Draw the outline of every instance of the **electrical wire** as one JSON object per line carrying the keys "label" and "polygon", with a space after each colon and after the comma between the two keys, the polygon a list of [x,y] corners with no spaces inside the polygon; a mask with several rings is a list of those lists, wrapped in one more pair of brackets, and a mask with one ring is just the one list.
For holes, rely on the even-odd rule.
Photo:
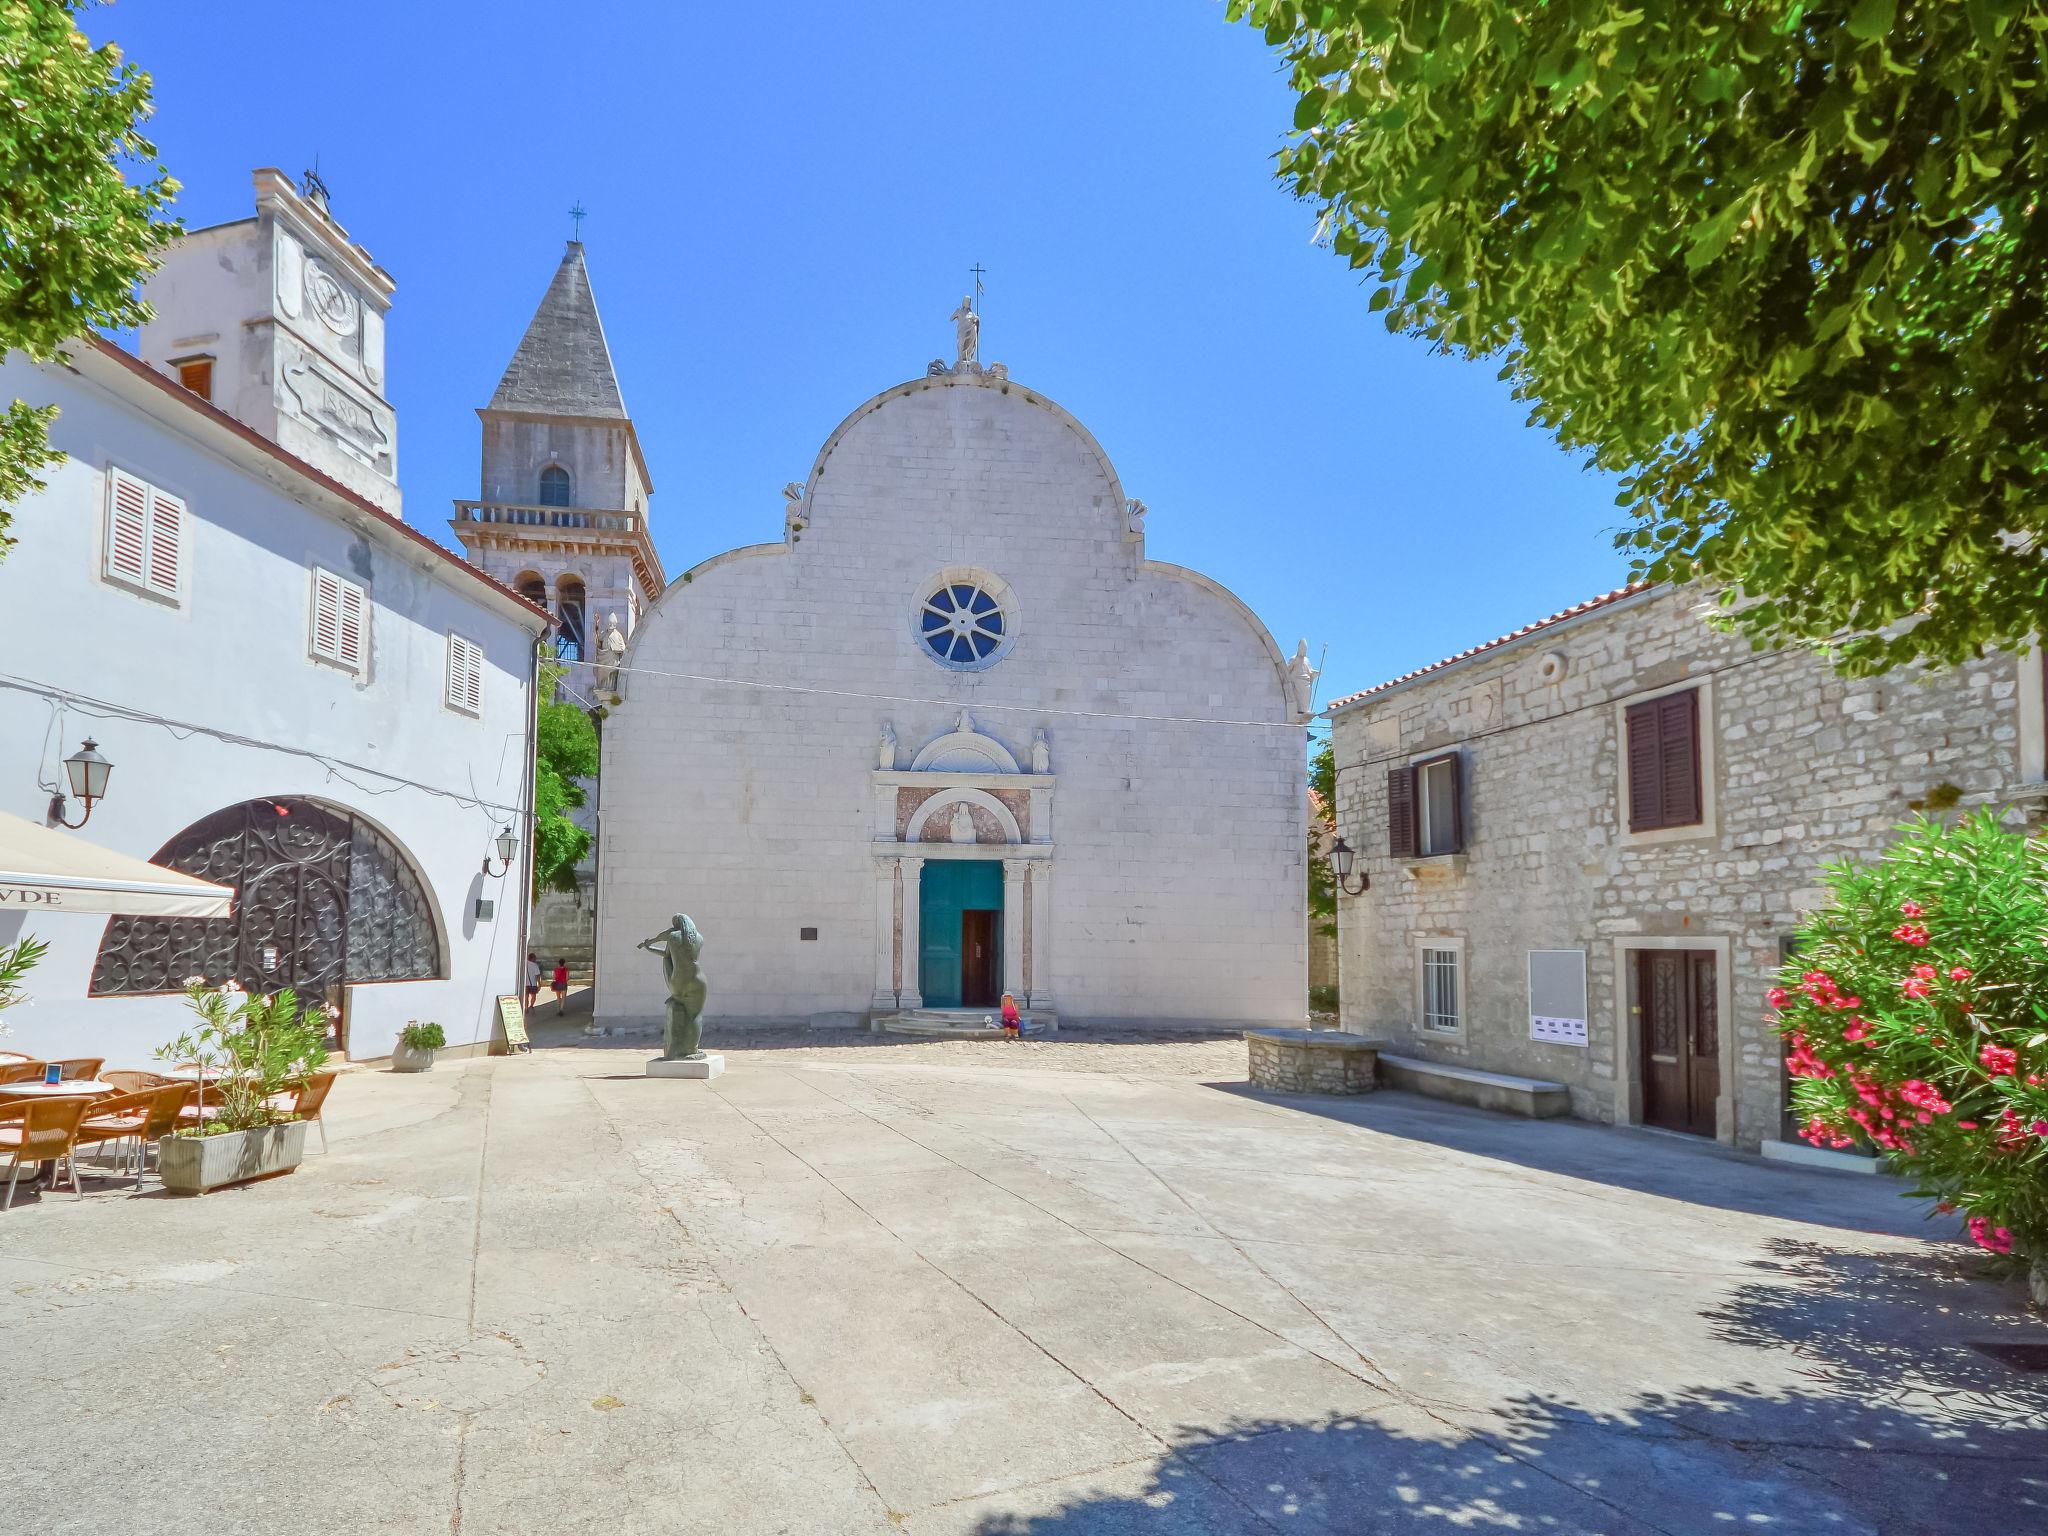
{"label": "electrical wire", "polygon": [[[407,777],[377,767],[331,757],[304,747],[271,741],[192,722],[182,721],[0,672],[0,687],[43,698],[56,709],[73,711],[100,719],[118,720],[164,728],[181,742],[200,735],[231,745],[281,753],[319,763],[332,777],[366,794],[387,795],[410,789],[453,801],[466,809],[484,810],[516,816],[525,814],[520,808]],[[352,773],[366,774],[387,782],[388,787],[365,784],[348,776]]]}

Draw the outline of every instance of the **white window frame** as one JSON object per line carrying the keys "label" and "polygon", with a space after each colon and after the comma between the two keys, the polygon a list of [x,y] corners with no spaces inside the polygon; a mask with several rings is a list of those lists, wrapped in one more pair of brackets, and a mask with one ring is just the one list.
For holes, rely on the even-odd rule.
{"label": "white window frame", "polygon": [[467,636],[451,631],[447,635],[446,662],[444,672],[444,704],[450,711],[480,720],[483,688],[483,647]]}
{"label": "white window frame", "polygon": [[[367,588],[320,565],[310,566],[309,600],[308,655],[318,663],[336,667],[353,676],[362,677],[368,675],[371,655],[371,604]],[[336,607],[335,640],[331,647],[323,646],[320,636],[322,591],[324,586],[334,590]],[[352,604],[358,612],[358,643],[356,656],[350,657],[340,643],[347,629],[343,621],[347,609]]]}
{"label": "white window frame", "polygon": [[[1616,767],[1615,821],[1621,847],[1637,847],[1669,842],[1690,841],[1718,837],[1717,755],[1718,721],[1713,677],[1694,677],[1660,688],[1642,690],[1617,699],[1612,706]],[[1627,711],[1631,706],[1691,690],[1698,690],[1696,734],[1701,786],[1700,821],[1682,826],[1633,831],[1629,827],[1630,783],[1628,760]]]}
{"label": "white window frame", "polygon": [[[1415,941],[1415,1022],[1418,1033],[1435,1038],[1462,1037],[1468,1000],[1466,983],[1465,942],[1462,936],[1436,934],[1422,937]],[[1450,957],[1454,991],[1454,1011],[1450,1026],[1431,1025],[1428,1004],[1428,977],[1431,964],[1430,956],[1441,953]]]}
{"label": "white window frame", "polygon": [[[1441,857],[1463,850],[1458,821],[1461,810],[1456,784],[1462,764],[1454,754],[1436,753],[1411,763],[1413,770],[1416,820],[1415,835],[1417,858]],[[1439,848],[1431,843],[1430,793],[1427,781],[1433,776],[1447,777],[1451,785],[1452,819],[1452,837],[1450,846]]]}
{"label": "white window frame", "polygon": [[[190,515],[187,500],[111,463],[106,473],[106,496],[101,525],[100,578],[108,584],[160,603],[182,608],[189,585]],[[140,522],[135,535],[139,552],[133,571],[117,565],[117,523],[123,486],[128,487]],[[167,532],[171,549],[167,580],[161,553]]]}

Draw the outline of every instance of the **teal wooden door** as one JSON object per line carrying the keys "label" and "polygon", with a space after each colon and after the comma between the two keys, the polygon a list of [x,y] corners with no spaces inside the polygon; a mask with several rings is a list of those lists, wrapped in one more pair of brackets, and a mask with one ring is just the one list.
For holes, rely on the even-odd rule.
{"label": "teal wooden door", "polygon": [[[962,969],[963,913],[970,910],[1001,912],[1003,904],[1002,868],[998,860],[926,860],[920,875],[919,910],[920,931],[919,988],[926,1008],[956,1008],[962,1006]],[[999,917],[993,926],[999,948],[1002,925]],[[999,951],[993,975],[1002,975]]]}

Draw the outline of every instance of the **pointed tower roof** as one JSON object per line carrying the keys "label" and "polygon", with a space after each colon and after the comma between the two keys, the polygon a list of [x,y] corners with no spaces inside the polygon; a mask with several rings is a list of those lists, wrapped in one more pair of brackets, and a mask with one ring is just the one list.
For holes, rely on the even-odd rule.
{"label": "pointed tower roof", "polygon": [[627,415],[590,284],[581,241],[571,240],[555,275],[490,402],[489,408],[569,416],[626,419]]}

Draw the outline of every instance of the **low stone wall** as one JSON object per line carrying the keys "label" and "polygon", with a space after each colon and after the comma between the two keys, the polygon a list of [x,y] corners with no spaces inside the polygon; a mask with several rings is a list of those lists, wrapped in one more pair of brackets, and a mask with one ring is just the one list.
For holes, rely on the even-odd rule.
{"label": "low stone wall", "polygon": [[1252,1084],[1273,1092],[1348,1095],[1367,1094],[1376,1088],[1377,1053],[1385,1041],[1338,1031],[1315,1031],[1303,1029],[1257,1029],[1245,1031]]}

